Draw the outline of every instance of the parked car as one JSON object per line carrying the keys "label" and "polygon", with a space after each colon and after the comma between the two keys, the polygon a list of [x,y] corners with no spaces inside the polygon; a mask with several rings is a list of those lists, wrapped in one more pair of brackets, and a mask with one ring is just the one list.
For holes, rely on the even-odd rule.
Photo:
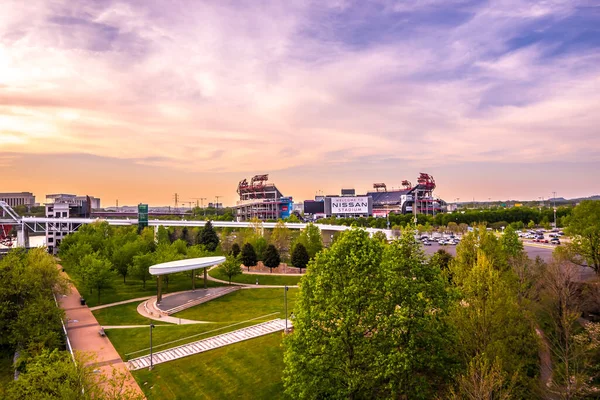
{"label": "parked car", "polygon": [[550,240],[550,244],[557,245],[561,244],[560,243],[560,239],[559,241],[558,237],[555,237]]}
{"label": "parked car", "polygon": [[422,244],[425,246],[430,246],[432,245],[430,241],[428,240],[423,240]]}

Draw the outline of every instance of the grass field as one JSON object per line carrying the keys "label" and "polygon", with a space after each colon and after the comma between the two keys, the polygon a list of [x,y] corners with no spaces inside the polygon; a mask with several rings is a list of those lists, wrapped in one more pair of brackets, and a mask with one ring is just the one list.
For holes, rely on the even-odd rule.
{"label": "grass field", "polygon": [[137,312],[137,308],[140,302],[132,303],[110,307],[93,311],[92,312],[100,325],[138,325],[154,323],[155,324],[164,324],[163,322],[151,320],[142,316]]}
{"label": "grass field", "polygon": [[[182,311],[173,315],[175,317],[204,321],[230,323],[242,321],[258,317],[279,312],[267,319],[284,318],[284,288],[266,288],[262,289],[242,289],[231,293],[208,302]],[[288,314],[293,308],[298,289],[292,288],[287,292],[288,308]]]}
{"label": "grass field", "polygon": [[283,385],[281,380],[283,367],[283,350],[281,346],[282,332],[272,334],[241,342],[214,350],[156,366],[152,372],[145,369],[132,372],[149,400],[156,399],[230,399],[234,398],[255,399],[273,399],[282,398]]}
{"label": "grass field", "polygon": [[[290,276],[272,275],[266,274],[262,275],[254,274],[241,274],[232,278],[232,282],[250,284],[255,284],[258,278],[259,285],[277,285],[282,286],[287,285],[292,286],[297,285],[300,280],[301,276]],[[229,281],[229,278],[225,275],[217,268],[214,268],[207,273],[214,278]]]}
{"label": "grass field", "polygon": [[[146,287],[144,288],[141,280],[128,279],[124,284],[121,276],[115,276],[112,281],[112,287],[101,291],[99,301],[96,291],[92,293],[83,289],[83,286],[76,276],[70,276],[81,295],[85,298],[88,306],[92,307],[98,305],[108,304],[140,297],[156,295],[156,280],[153,279],[146,282]],[[189,274],[178,273],[169,275],[169,281],[168,288],[163,279],[163,293],[170,293],[188,290],[192,289],[191,278]],[[208,287],[213,287],[222,286],[219,282],[207,281]],[[203,287],[203,279],[196,279],[196,287],[199,288]]]}

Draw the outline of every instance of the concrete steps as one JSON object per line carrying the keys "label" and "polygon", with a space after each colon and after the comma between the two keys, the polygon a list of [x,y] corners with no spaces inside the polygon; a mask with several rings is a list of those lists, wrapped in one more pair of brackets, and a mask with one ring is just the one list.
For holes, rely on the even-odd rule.
{"label": "concrete steps", "polygon": [[[154,365],[182,358],[191,355],[197,354],[214,349],[272,333],[285,329],[285,319],[276,319],[270,321],[233,331],[169,349],[153,353],[152,360]],[[150,356],[146,355],[128,361],[127,363],[129,370],[135,370],[150,367]],[[291,327],[291,321],[288,320],[288,327]]]}

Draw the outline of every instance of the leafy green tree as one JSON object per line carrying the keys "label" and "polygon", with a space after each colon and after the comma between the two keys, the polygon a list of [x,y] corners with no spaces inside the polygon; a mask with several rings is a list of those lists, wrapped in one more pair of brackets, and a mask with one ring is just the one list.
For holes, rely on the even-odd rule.
{"label": "leafy green tree", "polygon": [[523,253],[524,249],[523,244],[520,239],[513,227],[509,225],[504,230],[502,235],[500,239],[500,245],[505,254],[510,258],[514,258],[518,257]]}
{"label": "leafy green tree", "polygon": [[439,249],[430,257],[429,263],[436,268],[442,271],[448,271],[450,263],[454,257],[444,249]]}
{"label": "leafy green tree", "polygon": [[243,247],[241,255],[241,260],[243,264],[247,267],[249,272],[251,266],[256,266],[258,261],[256,253],[252,244],[248,243],[246,243]]}
{"label": "leafy green tree", "polygon": [[242,274],[241,263],[239,258],[232,256],[227,257],[225,262],[221,264],[218,268],[224,275],[228,277],[230,286],[231,284],[232,278],[238,275]]}
{"label": "leafy green tree", "polygon": [[307,267],[310,258],[306,249],[302,243],[298,243],[294,248],[292,255],[291,261],[293,266],[300,269],[300,272]]}
{"label": "leafy green tree", "polygon": [[534,221],[532,220],[531,219],[528,223],[527,227],[530,229],[534,229],[536,225]]}
{"label": "leafy green tree", "polygon": [[129,274],[134,277],[138,279],[142,280],[144,289],[146,286],[146,281],[151,279],[152,276],[149,272],[149,267],[154,265],[154,259],[153,254],[149,253],[134,256],[133,261],[129,268]]}
{"label": "leafy green tree", "polygon": [[271,273],[273,268],[277,268],[279,265],[281,261],[279,253],[276,247],[272,244],[269,244],[264,254],[264,265],[268,267],[269,268]]}
{"label": "leafy green tree", "polygon": [[207,250],[212,252],[215,251],[219,244],[219,238],[212,225],[211,221],[207,221],[204,227],[201,232],[199,244],[204,245]]}
{"label": "leafy green tree", "polygon": [[128,375],[121,370],[114,368],[106,374],[97,374],[95,371],[97,363],[89,357],[76,352],[76,362],[71,358],[71,354],[66,351],[59,351],[55,349],[44,349],[41,353],[26,360],[19,379],[10,383],[7,394],[9,399],[46,400],[140,400],[146,397],[127,384]]}
{"label": "leafy green tree", "polygon": [[290,248],[291,239],[291,235],[289,230],[283,221],[279,220],[277,223],[270,236],[270,243],[274,245],[280,254],[287,252]]}
{"label": "leafy green tree", "polygon": [[264,260],[264,254],[267,248],[268,244],[267,240],[262,236],[260,236],[255,238],[255,240],[251,243],[256,253],[258,261],[259,260]]}
{"label": "leafy green tree", "polygon": [[315,224],[309,223],[296,239],[296,243],[302,243],[305,247],[311,259],[314,258],[317,253],[323,249],[323,243],[320,230]]}
{"label": "leafy green tree", "polygon": [[25,348],[33,344],[52,346],[62,345],[62,338],[60,321],[63,311],[57,308],[52,293],[61,294],[68,292],[68,284],[65,278],[60,274],[53,257],[47,254],[41,247],[27,252],[19,249],[11,250],[0,262],[0,345],[12,348],[20,347]]}
{"label": "leafy green tree", "polygon": [[141,252],[144,245],[142,241],[138,239],[138,240],[127,242],[124,244],[115,248],[111,258],[112,263],[117,273],[123,277],[123,282],[126,283],[126,277],[133,262],[134,257]]}
{"label": "leafy green tree", "polygon": [[171,242],[169,237],[169,233],[168,229],[161,225],[158,227],[157,236],[157,243],[160,244],[170,244]]}
{"label": "leafy green tree", "polygon": [[373,234],[373,239],[381,241],[383,243],[387,243],[388,241],[387,236],[384,232],[380,231],[378,231]]}
{"label": "leafy green tree", "polygon": [[567,246],[573,255],[577,255],[571,259],[581,265],[586,265],[594,270],[600,276],[600,201],[584,200],[577,206],[573,210],[569,220],[569,224],[567,228],[567,233],[573,237],[571,243]]}
{"label": "leafy green tree", "polygon": [[468,259],[459,254],[466,249],[457,249],[457,256],[451,264],[452,276],[462,299],[453,309],[451,319],[458,333],[458,344],[456,348],[465,365],[475,362],[480,363],[479,358],[484,357],[490,366],[498,362],[507,378],[515,381],[515,398],[530,398],[533,379],[538,370],[537,343],[528,314],[519,304],[516,288],[513,283],[515,279],[512,270],[502,270],[494,267],[492,260],[484,250],[479,247],[477,255],[471,263],[463,263]]}
{"label": "leafy green tree", "polygon": [[112,265],[109,260],[103,258],[96,253],[92,253],[85,256],[81,261],[81,270],[85,280],[85,285],[90,291],[91,294],[95,288],[98,302],[100,302],[101,290],[112,287],[113,278],[116,276],[112,269]]}
{"label": "leafy green tree", "polygon": [[241,252],[241,251],[240,247],[238,243],[233,243],[231,251],[231,253],[233,256],[234,257],[238,257],[238,256]]}
{"label": "leafy green tree", "polygon": [[295,398],[409,398],[420,399],[431,398],[438,384],[452,368],[447,367],[446,349],[450,347],[447,339],[452,337],[444,322],[448,301],[445,282],[439,271],[426,265],[416,242],[408,240],[386,246],[380,241],[372,239],[365,230],[353,229],[342,234],[329,250],[318,254],[303,280],[294,311],[294,332],[284,339],[285,353],[284,385],[287,394]]}

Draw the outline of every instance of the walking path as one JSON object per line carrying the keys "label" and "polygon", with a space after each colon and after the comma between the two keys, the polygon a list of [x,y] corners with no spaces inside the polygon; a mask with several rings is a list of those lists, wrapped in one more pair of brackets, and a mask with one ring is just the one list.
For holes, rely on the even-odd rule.
{"label": "walking path", "polygon": [[[243,288],[248,289],[252,288],[256,289],[265,288],[285,288],[286,286],[289,288],[296,288],[299,286],[295,285],[265,285],[247,284],[243,283],[231,282],[231,285],[240,286]],[[207,279],[212,281],[221,283],[229,285],[228,281],[221,280],[217,278],[212,277],[210,274],[207,274]]]}
{"label": "walking path", "polygon": [[145,296],[147,297],[143,297],[132,299],[126,300],[108,304],[106,304],[92,307],[88,308],[92,311],[93,311],[101,309],[120,305],[136,302],[143,301],[148,299],[152,297],[153,296]]}
{"label": "walking path", "polygon": [[109,382],[112,377],[113,368],[118,371],[123,371],[126,375],[125,385],[143,396],[142,391],[122,360],[112,344],[106,336],[99,336],[100,326],[96,319],[89,308],[80,304],[80,293],[72,284],[70,294],[59,297],[58,302],[61,308],[65,311],[65,315],[67,319],[67,334],[73,350],[90,354],[94,356],[92,363],[96,366],[100,373],[104,375]]}
{"label": "walking path", "polygon": [[[158,352],[152,354],[152,359],[153,365],[162,363],[182,358],[246,340],[283,330],[285,329],[285,319],[276,319],[270,321],[212,337],[187,344]],[[135,370],[150,367],[150,355],[134,358],[127,363],[130,370]],[[291,321],[288,320],[288,326],[291,326]]]}

